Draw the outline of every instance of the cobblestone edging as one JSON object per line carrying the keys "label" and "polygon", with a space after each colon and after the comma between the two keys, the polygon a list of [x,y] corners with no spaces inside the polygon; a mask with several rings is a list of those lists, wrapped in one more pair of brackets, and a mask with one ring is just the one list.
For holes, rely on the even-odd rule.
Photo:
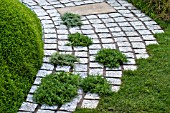
{"label": "cobblestone edging", "polygon": [[[143,13],[125,0],[59,0],[21,0],[21,2],[25,4],[36,13],[38,17],[41,21],[43,27],[44,37],[43,36],[44,44],[44,53],[43,64],[41,68],[38,72],[34,83],[29,93],[25,102],[23,102],[18,112],[19,113],[70,113],[75,111],[76,107],[95,108],[97,107],[100,97],[96,94],[89,94],[91,93],[84,94],[82,90],[80,89],[77,97],[70,102],[63,105],[59,108],[56,106],[38,105],[32,100],[33,94],[40,84],[43,77],[48,74],[62,70],[66,71],[70,71],[70,66],[59,67],[55,67],[49,63],[49,58],[51,54],[57,51],[64,53],[74,54],[76,56],[80,58],[80,63],[76,63],[73,72],[76,73],[80,73],[81,77],[85,77],[89,74],[101,74],[110,82],[113,91],[117,92],[119,89],[121,84],[122,70],[134,70],[137,68],[136,64],[135,59],[143,58],[147,58],[148,56],[146,49],[146,46],[150,44],[157,44],[157,42],[153,35],[153,34],[158,33],[162,33],[163,31],[157,23]],[[112,6],[117,11],[114,13],[109,13],[92,15],[82,16],[83,25],[80,27],[76,27],[69,29],[63,25],[61,20],[60,15],[56,9],[57,8],[72,6],[77,6],[85,4],[99,3],[102,2],[106,2]],[[112,69],[107,68],[100,65],[94,60],[96,53],[102,48],[107,48],[118,49],[125,54],[128,58],[129,62],[118,68]],[[88,47],[78,47],[64,46],[68,42],[67,35],[74,32],[79,32],[91,37],[93,40],[94,44]]]}

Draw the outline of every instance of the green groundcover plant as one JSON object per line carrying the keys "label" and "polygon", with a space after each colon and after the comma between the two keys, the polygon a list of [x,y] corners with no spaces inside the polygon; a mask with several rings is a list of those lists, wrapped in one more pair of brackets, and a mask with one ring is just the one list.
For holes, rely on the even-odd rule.
{"label": "green groundcover plant", "polygon": [[126,56],[119,51],[118,50],[108,49],[104,49],[106,48],[102,49],[99,51],[98,52],[95,58],[96,60],[97,61],[107,67],[111,68],[118,67],[122,64],[124,63],[122,62],[127,62],[127,60]]}
{"label": "green groundcover plant", "polygon": [[68,38],[70,42],[69,44],[68,42],[68,45],[77,46],[88,46],[92,44],[93,43],[91,38],[89,38],[89,37],[84,35],[77,32],[78,33],[70,34],[69,34]]}
{"label": "green groundcover plant", "polygon": [[42,82],[40,86],[36,91],[33,97],[33,98],[37,103],[42,104],[55,105],[59,105],[59,106],[67,102],[71,101],[71,99],[77,95],[78,88],[79,86],[79,82],[80,80],[79,75],[71,74],[73,73],[63,72],[59,72],[57,73],[51,74],[46,76],[46,77],[42,79]]}
{"label": "green groundcover plant", "polygon": [[81,19],[80,15],[71,13],[66,12],[68,13],[66,13],[60,18],[63,20],[63,24],[64,24],[69,27],[80,26],[82,25]]}
{"label": "green groundcover plant", "polygon": [[61,66],[70,66],[74,67],[74,62],[78,62],[80,60],[78,58],[73,55],[69,54],[62,54],[58,52],[55,53],[54,52],[51,56],[50,61],[54,66],[58,66],[56,65]]}
{"label": "green groundcover plant", "polygon": [[148,15],[153,18],[160,19],[158,20],[163,20],[170,21],[170,0],[129,0],[127,1],[131,2],[136,6],[146,13]]}
{"label": "green groundcover plant", "polygon": [[111,91],[111,87],[106,79],[104,78],[100,75],[89,75],[89,76],[81,80],[83,81],[81,82],[80,86],[83,90],[85,92],[97,93],[98,94],[101,96],[103,96],[108,95],[112,93]]}
{"label": "green groundcover plant", "polygon": [[25,99],[33,83],[35,77],[42,63],[43,53],[42,30],[41,25],[39,20],[33,12],[27,8],[17,0],[0,0],[0,113],[13,113],[17,112],[22,103]]}

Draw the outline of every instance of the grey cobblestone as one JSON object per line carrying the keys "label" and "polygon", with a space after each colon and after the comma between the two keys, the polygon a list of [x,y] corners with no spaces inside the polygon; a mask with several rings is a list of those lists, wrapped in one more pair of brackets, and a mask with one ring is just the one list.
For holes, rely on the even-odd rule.
{"label": "grey cobblestone", "polygon": [[34,111],[38,104],[35,104],[27,102],[23,102],[19,110],[23,111],[32,112]]}
{"label": "grey cobblestone", "polygon": [[143,42],[132,42],[132,47],[135,48],[145,48],[145,46]]}
{"label": "grey cobblestone", "polygon": [[83,98],[86,99],[100,99],[99,95],[95,93],[88,93],[90,92],[86,93],[85,97]]}
{"label": "grey cobblestone", "polygon": [[41,109],[46,110],[55,110],[59,107],[55,105],[51,106],[43,104],[41,107]]}
{"label": "grey cobblestone", "polygon": [[54,111],[48,110],[42,110],[40,109],[36,112],[39,113],[56,113]]}
{"label": "grey cobblestone", "polygon": [[118,78],[122,77],[122,71],[106,71],[106,75],[104,76],[109,77],[120,77]]}
{"label": "grey cobblestone", "polygon": [[90,108],[91,109],[96,108],[99,102],[99,100],[83,100],[83,102],[81,108]]}

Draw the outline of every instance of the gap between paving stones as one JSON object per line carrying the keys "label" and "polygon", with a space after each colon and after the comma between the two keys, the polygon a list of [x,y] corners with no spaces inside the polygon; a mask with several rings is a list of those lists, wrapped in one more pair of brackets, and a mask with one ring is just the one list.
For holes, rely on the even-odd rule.
{"label": "gap between paving stones", "polygon": [[[41,21],[43,29],[44,37],[43,35],[44,45],[44,54],[43,63],[41,68],[38,72],[34,83],[29,93],[25,102],[23,102],[18,112],[19,113],[25,112],[44,113],[69,113],[74,112],[77,106],[84,108],[96,108],[98,104],[100,97],[96,94],[92,94],[90,93],[84,94],[82,90],[78,90],[78,96],[70,102],[63,105],[59,109],[58,106],[39,105],[34,102],[32,98],[35,91],[41,83],[41,79],[48,74],[62,70],[67,72],[72,71],[75,73],[80,73],[81,77],[85,77],[89,74],[101,74],[109,81],[112,86],[112,91],[118,92],[121,84],[122,70],[134,70],[137,68],[135,60],[136,59],[149,57],[146,50],[146,46],[150,44],[157,44],[157,42],[153,35],[153,34],[158,33],[162,33],[163,31],[157,23],[143,13],[125,0],[59,0],[21,0],[25,5],[35,12],[38,17]],[[113,13],[95,14],[82,16],[83,25],[80,27],[76,27],[69,29],[64,25],[62,23],[60,15],[57,10],[59,8],[79,6],[84,5],[98,3],[102,3],[100,2],[105,2],[114,8],[117,11]],[[129,62],[125,63],[121,67],[114,69],[110,69],[98,64],[94,59],[95,59],[96,52],[102,48],[107,48],[118,49],[125,54],[128,58]],[[70,70],[70,66],[59,67],[55,67],[49,63],[49,58],[55,51],[59,51],[62,53],[74,54],[76,56],[80,58],[80,63],[75,63],[75,70]],[[64,46],[68,41],[68,34],[77,32],[82,33],[93,39],[94,44],[88,47],[78,47]]]}

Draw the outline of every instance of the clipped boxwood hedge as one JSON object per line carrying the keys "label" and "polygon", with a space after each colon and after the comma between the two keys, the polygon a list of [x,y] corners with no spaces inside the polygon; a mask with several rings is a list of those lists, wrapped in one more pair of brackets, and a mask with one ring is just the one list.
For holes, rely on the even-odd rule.
{"label": "clipped boxwood hedge", "polygon": [[0,0],[0,113],[5,113],[9,112],[12,113],[17,112],[21,104],[25,99],[33,82],[34,78],[42,63],[43,53],[42,30],[40,22],[37,18],[36,15],[17,0]]}

